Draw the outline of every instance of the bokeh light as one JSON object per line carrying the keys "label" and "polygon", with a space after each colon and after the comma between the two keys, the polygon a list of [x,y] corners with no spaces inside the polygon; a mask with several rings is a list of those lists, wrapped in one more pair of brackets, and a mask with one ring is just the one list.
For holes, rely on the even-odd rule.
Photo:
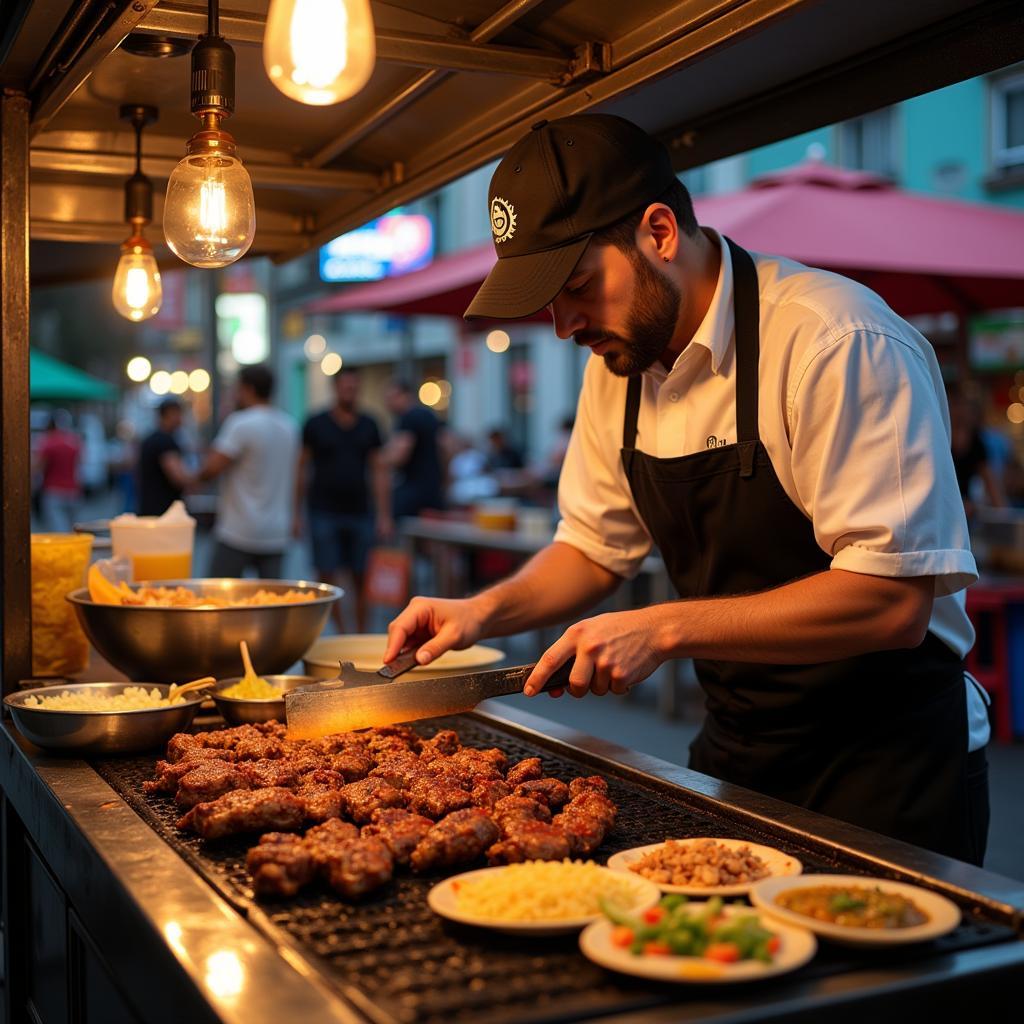
{"label": "bokeh light", "polygon": [[152,374],[149,380],[149,386],[153,393],[157,395],[165,395],[170,391],[171,381],[171,374],[163,370],[159,370]]}
{"label": "bokeh light", "polygon": [[427,406],[432,407],[436,406],[440,401],[442,397],[442,391],[439,385],[436,381],[426,381],[420,386],[419,393],[419,399],[421,403]]}
{"label": "bokeh light", "polygon": [[152,369],[150,361],[145,356],[136,356],[129,360],[126,367],[126,372],[129,379],[136,383],[140,383],[148,379],[151,373]]}
{"label": "bokeh light", "polygon": [[496,329],[488,333],[486,337],[486,344],[489,350],[495,353],[503,353],[509,349],[511,342],[510,336],[504,330]]}
{"label": "bokeh light", "polygon": [[307,359],[314,363],[324,355],[327,345],[326,339],[322,335],[314,334],[308,337],[304,343],[304,352]]}
{"label": "bokeh light", "polygon": [[323,373],[329,376],[336,375],[341,369],[343,362],[342,358],[338,353],[330,352],[325,355],[321,361],[320,366]]}
{"label": "bokeh light", "polygon": [[193,392],[200,393],[205,391],[209,388],[211,381],[210,374],[204,369],[199,368],[192,370],[188,377],[188,386]]}

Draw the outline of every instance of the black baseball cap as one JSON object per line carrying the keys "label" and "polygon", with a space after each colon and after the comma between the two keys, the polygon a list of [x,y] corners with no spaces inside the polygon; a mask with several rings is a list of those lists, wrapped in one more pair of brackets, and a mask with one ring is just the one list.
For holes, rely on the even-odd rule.
{"label": "black baseball cap", "polygon": [[656,199],[676,181],[667,148],[632,122],[613,115],[586,114],[539,122],[511,148],[496,169],[489,187],[489,217],[498,260],[464,314],[465,319],[513,319],[533,315],[553,300],[569,278],[593,234],[612,225]]}

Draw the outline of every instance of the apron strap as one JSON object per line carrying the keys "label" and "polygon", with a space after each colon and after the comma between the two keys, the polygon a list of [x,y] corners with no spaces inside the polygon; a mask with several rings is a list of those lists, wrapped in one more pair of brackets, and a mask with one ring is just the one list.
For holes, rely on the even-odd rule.
{"label": "apron strap", "polygon": [[756,267],[749,253],[726,237],[731,256],[734,282],[735,343],[737,364],[736,390],[737,439],[739,443],[758,440],[759,295]]}
{"label": "apron strap", "polygon": [[638,419],[642,388],[642,374],[631,376],[628,380],[623,432],[623,448],[628,451],[634,449],[636,440]]}

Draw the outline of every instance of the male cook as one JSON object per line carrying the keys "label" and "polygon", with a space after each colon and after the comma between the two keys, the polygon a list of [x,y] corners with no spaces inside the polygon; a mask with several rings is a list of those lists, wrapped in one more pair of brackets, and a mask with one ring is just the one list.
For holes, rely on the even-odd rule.
{"label": "male cook", "polygon": [[939,368],[929,343],[863,285],[783,258],[751,253],[697,221],[664,146],[625,119],[586,114],[537,124],[503,159],[491,180],[489,213],[498,261],[467,310],[466,318],[519,318],[549,308],[557,335],[591,349],[559,489],[561,520],[554,541],[512,577],[466,600],[415,598],[390,626],[387,660],[411,643],[423,643],[421,663],[489,636],[510,634],[584,614],[634,573],[654,543],[682,600],[581,619],[543,654],[526,687],[536,694],[557,667],[573,656],[572,695],[623,693],[671,658],[693,657],[706,700],[707,721],[689,750],[691,768],[963,860],[982,863],[988,824],[986,703],[962,664],[974,636],[964,610],[963,590],[977,575],[950,454],[949,422]]}

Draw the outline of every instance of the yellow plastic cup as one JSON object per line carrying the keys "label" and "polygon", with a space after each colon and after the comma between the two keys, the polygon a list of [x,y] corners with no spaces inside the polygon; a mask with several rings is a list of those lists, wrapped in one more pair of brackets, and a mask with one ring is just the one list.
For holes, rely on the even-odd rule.
{"label": "yellow plastic cup", "polygon": [[67,594],[84,585],[94,537],[90,534],[55,534],[40,533],[31,535],[32,618],[32,656],[34,677],[67,676],[84,670],[88,664],[89,644],[78,623],[73,607],[65,599]]}

